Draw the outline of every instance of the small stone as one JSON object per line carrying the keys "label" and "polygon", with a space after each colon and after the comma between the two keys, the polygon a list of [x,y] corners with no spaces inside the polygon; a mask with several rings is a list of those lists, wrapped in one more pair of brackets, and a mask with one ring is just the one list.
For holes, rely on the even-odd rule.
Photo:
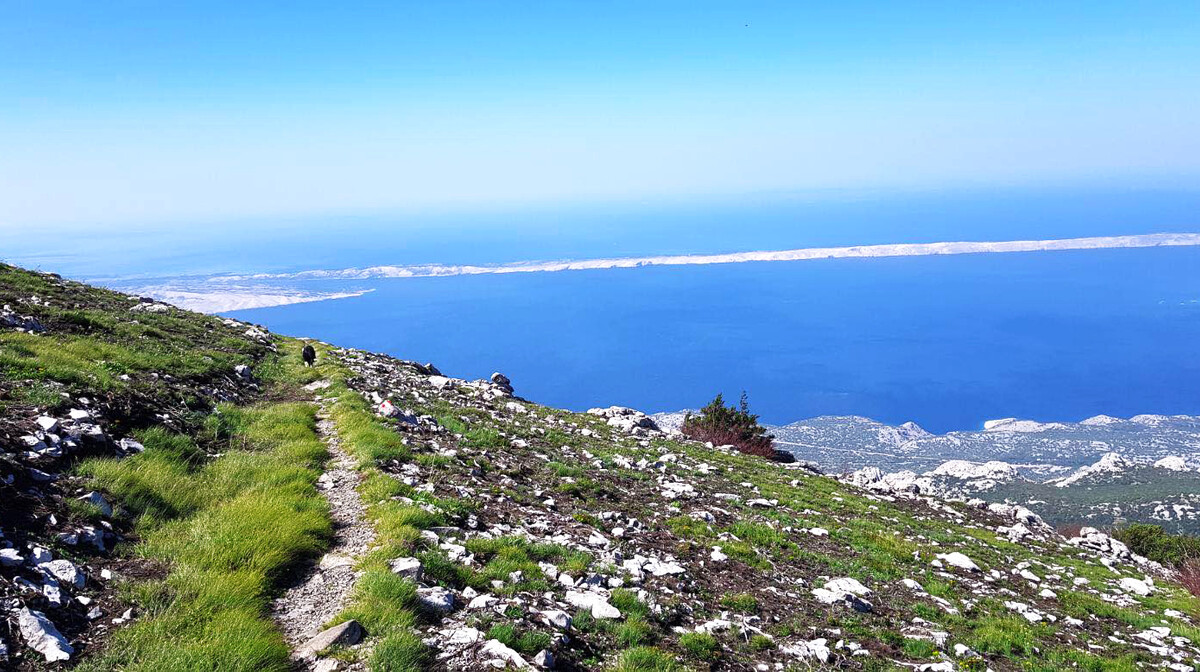
{"label": "small stone", "polygon": [[296,652],[296,656],[302,659],[315,657],[321,651],[335,645],[352,645],[357,643],[362,639],[363,633],[362,627],[357,621],[352,619],[327,629],[316,635],[303,644]]}
{"label": "small stone", "polygon": [[548,650],[544,649],[533,657],[533,664],[538,667],[545,669],[553,669],[555,664],[555,660],[552,652]]}
{"label": "small stone", "polygon": [[86,578],[84,574],[75,564],[68,560],[64,559],[58,559],[38,565],[42,570],[65,584],[72,585],[77,588],[82,588],[86,582]]}
{"label": "small stone", "polygon": [[417,592],[418,604],[425,610],[438,614],[447,614],[453,611],[455,606],[455,595],[450,591],[441,587],[419,588]]}
{"label": "small stone", "polygon": [[18,613],[18,624],[22,636],[28,646],[44,656],[47,662],[53,662],[67,660],[74,651],[66,639],[46,616],[43,612],[22,608]]}
{"label": "small stone", "polygon": [[421,563],[419,559],[412,557],[402,557],[391,560],[389,564],[392,572],[402,577],[410,579],[417,583],[421,580],[423,572]]}
{"label": "small stone", "polygon": [[572,622],[571,616],[567,612],[560,610],[548,610],[541,612],[541,619],[547,624],[561,630],[569,630]]}
{"label": "small stone", "polygon": [[96,491],[93,491],[78,498],[81,501],[94,506],[106,517],[111,517],[114,512],[110,504],[102,494]]}
{"label": "small stone", "polygon": [[314,663],[311,668],[311,672],[335,672],[341,668],[341,663],[337,659],[331,658],[324,658]]}

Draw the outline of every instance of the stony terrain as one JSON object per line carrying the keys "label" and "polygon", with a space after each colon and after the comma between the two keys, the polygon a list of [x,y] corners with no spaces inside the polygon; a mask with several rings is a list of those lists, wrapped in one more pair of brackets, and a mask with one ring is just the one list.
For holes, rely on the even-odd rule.
{"label": "stony terrain", "polygon": [[833,474],[878,469],[891,487],[916,488],[926,494],[959,499],[978,497],[991,501],[1026,505],[1054,524],[1081,524],[1105,527],[1134,522],[1156,523],[1173,532],[1200,534],[1200,417],[1142,415],[1126,420],[1101,415],[1075,423],[1042,423],[1011,418],[987,422],[983,431],[930,434],[911,422],[894,427],[859,417],[821,417],[772,428],[777,445]]}
{"label": "stony terrain", "polygon": [[[298,364],[299,343],[244,325],[145,303],[45,276],[4,268],[5,301],[12,306],[0,337],[5,459],[0,586],[4,596],[3,659],[15,669],[345,669],[778,670],[815,668],[949,670],[1194,670],[1200,662],[1200,603],[1168,572],[1091,527],[1066,540],[1029,508],[973,500],[954,502],[869,478],[831,479],[801,464],[781,465],[663,433],[647,415],[618,407],[573,414],[519,398],[520,380],[456,380],[427,365],[322,344],[316,369]],[[137,333],[138,351],[119,345]]]}

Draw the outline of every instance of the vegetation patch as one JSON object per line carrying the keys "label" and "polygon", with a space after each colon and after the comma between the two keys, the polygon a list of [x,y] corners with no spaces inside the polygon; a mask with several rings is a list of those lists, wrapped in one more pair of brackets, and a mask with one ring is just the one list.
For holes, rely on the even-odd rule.
{"label": "vegetation patch", "polygon": [[100,487],[114,494],[136,523],[143,540],[136,552],[167,564],[167,579],[135,587],[131,592],[144,616],[115,633],[104,653],[82,667],[91,670],[288,670],[288,647],[268,616],[268,604],[288,568],[323,551],[331,532],[326,504],[313,487],[327,451],[315,432],[314,409],[309,405],[290,403],[244,407],[222,406],[209,425],[212,442],[227,446],[229,453],[207,463],[191,439],[154,429],[141,435],[147,451],[124,460],[97,459],[80,466]]}
{"label": "vegetation patch", "polygon": [[720,393],[696,415],[688,414],[681,428],[682,433],[690,438],[719,445],[734,445],[740,452],[767,458],[774,458],[776,454],[773,445],[773,438],[758,422],[758,416],[750,413],[746,395],[744,392],[737,406],[726,406]]}

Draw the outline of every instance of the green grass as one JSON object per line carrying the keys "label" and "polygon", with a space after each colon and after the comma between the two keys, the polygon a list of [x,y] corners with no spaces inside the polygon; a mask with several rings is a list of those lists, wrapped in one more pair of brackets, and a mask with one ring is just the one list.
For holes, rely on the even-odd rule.
{"label": "green grass", "polygon": [[[373,645],[373,652],[366,662],[369,670],[405,672],[427,669],[433,654],[422,642],[415,628],[420,618],[415,602],[416,584],[392,573],[387,563],[389,559],[417,554],[421,530],[448,522],[446,514],[432,513],[422,508],[389,499],[400,494],[413,495],[412,489],[382,472],[377,465],[382,461],[412,459],[411,451],[392,428],[375,417],[367,402],[344,384],[349,371],[319,351],[321,374],[333,384],[322,393],[332,402],[329,409],[344,449],[357,459],[358,468],[363,477],[358,489],[376,533],[375,542],[360,566],[362,575],[356,584],[347,608],[331,621],[336,623],[352,618],[359,621]],[[427,577],[458,584],[466,577],[458,573],[459,566],[448,562],[439,553],[420,553]]]}
{"label": "green grass", "polygon": [[268,616],[268,603],[288,568],[323,551],[331,532],[327,506],[313,487],[327,451],[315,433],[314,409],[307,404],[287,403],[243,408],[222,407],[220,434],[231,448],[224,457],[205,463],[191,440],[156,430],[142,434],[148,450],[122,461],[96,460],[85,463],[80,470],[113,495],[136,519],[143,540],[136,552],[168,565],[167,578],[131,590],[145,616],[115,633],[104,652],[81,667],[87,670],[288,670],[288,648]]}
{"label": "green grass", "polygon": [[489,427],[481,427],[477,426],[466,431],[464,435],[464,444],[469,447],[488,448],[499,448],[508,444],[496,429]]}
{"label": "green grass", "polygon": [[[0,333],[0,380],[53,380],[81,391],[97,392],[128,388],[132,383],[120,380],[119,375],[149,372],[168,373],[176,378],[203,378],[229,371],[235,364],[250,363],[267,352],[264,346],[242,337],[237,328],[226,326],[220,319],[173,309],[163,313],[134,313],[129,310],[134,303],[125,295],[76,283],[61,283],[42,275],[0,264],[0,303],[12,304],[19,313],[32,315],[48,328],[42,335],[13,332]],[[42,299],[37,303],[24,302],[32,294]]]}
{"label": "green grass", "polygon": [[679,638],[679,644],[689,657],[705,661],[712,659],[716,654],[719,648],[719,643],[715,636],[708,633],[692,632],[683,634]]}
{"label": "green grass", "polygon": [[647,622],[644,616],[636,614],[630,616],[616,628],[615,635],[618,643],[625,648],[653,643],[655,636],[654,627]]}
{"label": "green grass", "polygon": [[758,601],[753,595],[744,593],[735,595],[726,595],[721,600],[722,605],[734,611],[742,613],[754,613],[758,608]]}
{"label": "green grass", "polygon": [[617,672],[682,672],[686,669],[675,661],[674,657],[668,653],[652,647],[640,646],[626,650],[619,656],[613,669]]}
{"label": "green grass", "polygon": [[169,371],[177,377],[206,375],[231,369],[235,364],[247,361],[244,357],[206,351],[178,352],[162,348],[146,348],[105,342],[91,337],[67,335],[38,335],[14,332],[0,334],[0,376],[7,379],[53,380],[82,390],[109,391],[128,384],[118,379],[120,375],[156,371]]}

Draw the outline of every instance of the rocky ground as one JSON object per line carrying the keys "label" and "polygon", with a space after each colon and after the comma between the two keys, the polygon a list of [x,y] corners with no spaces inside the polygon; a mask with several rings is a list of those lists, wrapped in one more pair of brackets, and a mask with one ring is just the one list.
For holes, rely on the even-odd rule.
{"label": "rocky ground", "polygon": [[[150,425],[183,430],[219,402],[253,399],[259,392],[244,365],[239,369],[231,362],[243,354],[247,362],[270,351],[265,331],[234,321],[209,320],[199,331],[187,330],[198,353],[213,347],[213,368],[147,371],[123,364],[130,352],[109,343],[119,335],[105,328],[120,320],[125,335],[145,333],[194,320],[191,315],[162,304],[98,290],[47,275],[32,277],[0,266],[0,330],[7,338],[0,346],[0,535],[0,663],[13,668],[37,668],[40,662],[71,661],[103,645],[109,633],[136,616],[119,593],[120,582],[160,576],[163,568],[120,551],[131,525],[119,515],[120,503],[95,490],[73,467],[86,458],[130,456],[143,450],[132,430]],[[93,351],[63,346],[53,338],[79,339],[104,330]],[[143,354],[142,361],[155,364],[153,351]],[[76,358],[91,358],[87,365],[73,366]],[[219,360],[230,355],[228,366]]]}
{"label": "rocky ground", "polygon": [[[1021,658],[1102,656],[1190,670],[1196,658],[1190,612],[1171,607],[1194,604],[1182,591],[1168,586],[1168,573],[1095,530],[1086,528],[1079,539],[1062,539],[1029,509],[981,502],[951,503],[909,492],[837,482],[797,466],[753,462],[722,448],[683,442],[660,433],[644,415],[628,409],[595,409],[587,415],[569,414],[512,397],[510,385],[449,379],[421,366],[363,352],[338,350],[337,356],[356,373],[349,384],[369,399],[417,451],[417,460],[382,465],[391,476],[440,501],[468,502],[471,512],[457,516],[457,524],[425,530],[426,548],[396,562],[421,585],[418,592],[428,618],[422,632],[441,665],[455,670],[507,665],[589,669],[614,662],[614,652],[652,643],[693,664],[720,669],[766,670],[813,664],[871,668],[901,665],[921,669],[1021,668]],[[1140,610],[1134,622],[1118,615],[1121,608]],[[1015,636],[995,641],[988,633],[995,629]]]}
{"label": "rocky ground", "polygon": [[[340,669],[781,670],[814,668],[948,670],[1193,670],[1200,662],[1200,603],[1168,572],[1092,527],[1067,540],[1026,507],[940,499],[869,473],[834,479],[801,464],[782,465],[664,433],[644,413],[616,407],[575,414],[517,397],[520,380],[455,380],[432,366],[323,345],[318,369],[297,371],[272,348],[299,349],[253,326],[199,316],[44,276],[1,269],[0,398],[0,533],[0,659],[10,668],[156,669],[148,660],[177,661],[159,669]],[[193,440],[199,451],[185,466],[167,463],[178,482],[219,485],[223,460],[249,465],[227,473],[263,477],[263,482],[228,484],[232,498],[271,492],[281,528],[302,517],[284,558],[238,537],[262,568],[260,583],[233,558],[210,562],[227,545],[206,531],[238,532],[215,516],[227,510],[218,499],[198,513],[163,511],[138,438],[157,428]],[[258,636],[255,655],[212,662],[243,641],[203,641],[221,622],[189,630],[189,641],[170,641],[184,624],[171,613],[211,617],[194,592],[229,578],[220,599],[238,603],[239,635]],[[241,408],[254,409],[257,426],[295,433],[295,447],[258,436],[282,458],[221,432]],[[207,582],[187,583],[180,564],[210,572]],[[87,457],[109,457],[103,482]],[[149,554],[144,534],[166,537]],[[164,516],[149,526],[133,510]]]}

